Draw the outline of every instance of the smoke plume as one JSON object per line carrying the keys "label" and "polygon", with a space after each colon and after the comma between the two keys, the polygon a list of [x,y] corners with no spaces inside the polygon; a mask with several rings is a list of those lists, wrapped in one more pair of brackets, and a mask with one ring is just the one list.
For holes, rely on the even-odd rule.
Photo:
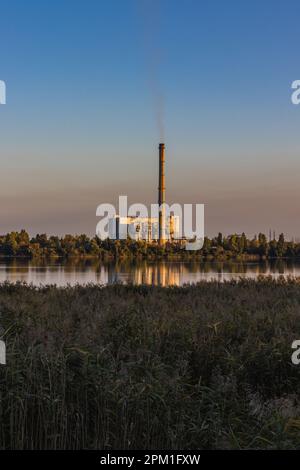
{"label": "smoke plume", "polygon": [[163,89],[160,74],[162,67],[162,57],[161,36],[162,32],[161,23],[161,9],[160,0],[140,0],[138,4],[139,6],[144,36],[145,56],[147,79],[152,99],[155,119],[158,131],[160,141],[163,142],[164,140],[165,102]]}

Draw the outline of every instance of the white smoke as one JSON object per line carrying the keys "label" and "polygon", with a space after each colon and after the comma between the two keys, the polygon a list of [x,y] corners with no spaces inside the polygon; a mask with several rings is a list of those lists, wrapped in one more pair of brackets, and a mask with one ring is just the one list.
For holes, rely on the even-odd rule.
{"label": "white smoke", "polygon": [[162,32],[161,23],[161,17],[162,19],[160,0],[140,0],[138,3],[144,36],[145,52],[145,57],[148,83],[153,102],[154,114],[160,141],[164,142],[165,102],[163,88],[161,83],[160,74],[162,66],[162,57],[161,36]]}

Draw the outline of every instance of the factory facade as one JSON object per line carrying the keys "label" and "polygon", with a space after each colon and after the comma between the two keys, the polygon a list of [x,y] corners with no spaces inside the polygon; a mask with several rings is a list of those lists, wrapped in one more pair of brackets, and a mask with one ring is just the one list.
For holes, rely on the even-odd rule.
{"label": "factory facade", "polygon": [[[117,215],[114,217],[109,219],[108,224],[108,233],[110,239],[125,239],[128,237],[135,240],[145,240],[149,242],[153,240],[158,240],[160,235],[159,224],[159,217],[135,217],[133,216],[121,217]],[[180,236],[180,217],[175,215],[171,215],[165,218],[164,230],[164,241],[170,240],[170,241],[178,239]]]}
{"label": "factory facade", "polygon": [[108,221],[108,228],[109,238],[114,239],[125,239],[129,237],[135,240],[148,240],[146,241],[158,240],[161,246],[168,240],[178,239],[180,235],[180,220],[179,216],[173,215],[166,217],[165,208],[166,199],[165,194],[165,143],[159,143],[159,174],[158,197],[158,205],[159,209],[157,218],[140,217],[130,216],[122,217],[117,215]]}

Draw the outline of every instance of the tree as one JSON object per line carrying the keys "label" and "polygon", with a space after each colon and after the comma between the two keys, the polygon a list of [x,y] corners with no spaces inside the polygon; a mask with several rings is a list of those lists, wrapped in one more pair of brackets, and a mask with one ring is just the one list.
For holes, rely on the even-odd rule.
{"label": "tree", "polygon": [[217,238],[217,245],[219,246],[223,246],[223,237],[221,232],[219,232]]}
{"label": "tree", "polygon": [[267,239],[265,235],[261,233],[259,233],[258,238],[258,251],[261,257],[262,256],[267,256],[268,252],[268,244]]}
{"label": "tree", "polygon": [[281,233],[278,240],[277,247],[277,254],[279,257],[283,257],[285,253],[285,244],[284,235],[285,234]]}
{"label": "tree", "polygon": [[5,238],[4,247],[4,254],[7,256],[15,256],[17,253],[18,248],[17,237],[17,233],[15,232],[10,232],[12,233],[7,234]]}
{"label": "tree", "polygon": [[239,250],[240,254],[244,253],[247,249],[247,239],[245,234],[244,231],[239,239]]}

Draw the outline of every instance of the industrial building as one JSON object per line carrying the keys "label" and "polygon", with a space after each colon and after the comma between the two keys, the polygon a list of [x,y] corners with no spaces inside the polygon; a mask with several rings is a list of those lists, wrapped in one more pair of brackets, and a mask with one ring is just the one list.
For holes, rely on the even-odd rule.
{"label": "industrial building", "polygon": [[[126,239],[128,235],[129,237],[135,240],[145,240],[150,241],[159,239],[159,218],[135,217],[122,217],[118,216],[109,219],[108,226],[109,238],[114,239]],[[180,220],[179,216],[171,215],[165,219],[165,234],[164,241],[178,239],[180,235]]]}
{"label": "industrial building", "polygon": [[124,217],[117,215],[114,217],[109,219],[108,228],[109,238],[114,239],[125,239],[129,236],[135,240],[141,240],[141,239],[149,241],[156,240],[162,245],[168,240],[174,240],[180,238],[180,217],[176,215],[170,215],[166,217],[164,205],[166,203],[165,186],[165,143],[159,143],[159,173],[158,196],[159,216],[153,218],[128,216]]}

